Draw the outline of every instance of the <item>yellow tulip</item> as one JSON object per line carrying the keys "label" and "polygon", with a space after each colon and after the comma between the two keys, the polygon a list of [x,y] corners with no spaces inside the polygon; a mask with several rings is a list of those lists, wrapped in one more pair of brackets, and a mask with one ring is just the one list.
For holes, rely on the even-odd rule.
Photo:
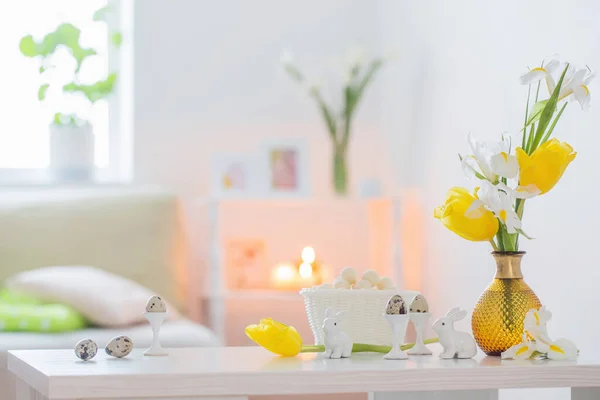
{"label": "yellow tulip", "polygon": [[577,154],[570,145],[565,142],[561,142],[556,139],[551,139],[537,148],[530,156],[520,148],[516,148],[516,155],[520,168],[519,185],[523,187],[534,185],[543,194],[551,190],[560,179],[570,162],[574,160]]}
{"label": "yellow tulip", "polygon": [[474,201],[479,201],[477,197],[469,193],[466,188],[458,187],[453,187],[448,192],[445,204],[434,209],[434,217],[438,219],[449,229],[465,239],[473,241],[489,241],[495,236],[499,228],[499,222],[492,212],[484,208],[482,203],[479,208],[470,211],[469,216],[466,215]]}
{"label": "yellow tulip", "polygon": [[260,324],[247,326],[245,330],[246,335],[252,340],[264,348],[276,354],[288,357],[297,355],[302,350],[302,338],[293,326],[288,326],[269,318],[260,320]]}

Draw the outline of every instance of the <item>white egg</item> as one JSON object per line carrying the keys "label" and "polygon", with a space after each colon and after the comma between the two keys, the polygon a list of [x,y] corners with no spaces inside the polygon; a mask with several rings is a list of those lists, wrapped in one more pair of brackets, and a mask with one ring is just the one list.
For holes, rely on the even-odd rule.
{"label": "white egg", "polygon": [[344,279],[340,277],[339,277],[337,278],[336,278],[333,284],[333,288],[338,289],[349,289],[351,288],[351,284],[347,281]]}
{"label": "white egg", "polygon": [[355,284],[358,280],[358,273],[356,269],[349,267],[345,267],[341,272],[340,276],[345,280],[351,284]]}
{"label": "white egg", "polygon": [[355,283],[354,285],[354,289],[372,289],[372,284],[368,280],[362,279]]}
{"label": "white egg", "polygon": [[391,278],[386,277],[382,277],[377,284],[377,288],[381,290],[393,289],[395,287],[394,283]]}
{"label": "white egg", "polygon": [[375,270],[369,269],[364,272],[362,276],[362,279],[367,280],[374,286],[379,282],[380,278],[378,274]]}

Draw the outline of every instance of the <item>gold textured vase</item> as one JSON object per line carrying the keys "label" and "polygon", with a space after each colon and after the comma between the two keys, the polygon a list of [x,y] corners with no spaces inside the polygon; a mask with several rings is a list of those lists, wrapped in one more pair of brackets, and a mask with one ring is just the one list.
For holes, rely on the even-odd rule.
{"label": "gold textured vase", "polygon": [[525,252],[493,252],[497,267],[496,274],[492,282],[479,298],[472,315],[472,329],[475,340],[481,349],[488,355],[498,356],[512,346],[522,341],[524,318],[527,312],[533,308],[539,309],[541,304],[538,298],[531,288],[524,282],[521,270],[521,260]]}

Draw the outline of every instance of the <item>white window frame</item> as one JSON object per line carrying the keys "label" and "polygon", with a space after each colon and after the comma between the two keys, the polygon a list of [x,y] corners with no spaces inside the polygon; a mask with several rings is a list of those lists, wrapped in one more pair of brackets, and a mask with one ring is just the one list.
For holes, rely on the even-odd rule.
{"label": "white window frame", "polygon": [[[118,50],[109,45],[109,71],[118,71],[119,75],[114,94],[108,99],[109,115],[109,162],[106,168],[94,168],[94,180],[86,182],[81,182],[81,185],[124,184],[131,183],[133,176],[133,58],[134,32],[133,26],[134,16],[134,0],[108,0],[115,12],[111,13],[108,23],[109,27],[122,33],[124,40]],[[67,184],[62,182],[56,182],[52,176],[50,168],[0,168],[0,186],[54,186]]]}

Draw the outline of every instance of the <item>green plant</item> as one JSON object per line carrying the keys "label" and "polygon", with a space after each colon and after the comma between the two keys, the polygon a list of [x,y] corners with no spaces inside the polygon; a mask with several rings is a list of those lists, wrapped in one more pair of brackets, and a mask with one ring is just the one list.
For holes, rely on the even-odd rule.
{"label": "green plant", "polygon": [[[67,22],[61,24],[53,31],[46,34],[41,40],[37,41],[30,35],[23,37],[20,42],[19,47],[22,54],[27,57],[39,60],[40,65],[39,72],[44,82],[40,85],[37,95],[40,102],[44,102],[51,84],[47,76],[49,71],[60,66],[53,65],[51,57],[61,48],[66,48],[76,62],[76,67],[71,82],[62,85],[62,93],[73,95],[82,95],[89,101],[91,107],[98,101],[106,98],[113,93],[118,73],[112,72],[102,79],[90,84],[82,84],[79,78],[83,62],[86,58],[97,55],[97,51],[92,48],[83,48],[80,43],[81,30],[72,24]],[[75,114],[68,114],[58,111],[54,115],[52,123],[58,125],[80,126],[88,122]],[[100,23],[107,23],[113,8],[110,4],[96,11],[92,17],[93,21]],[[121,32],[109,32],[109,40],[111,45],[117,48],[121,46],[122,38]]]}

